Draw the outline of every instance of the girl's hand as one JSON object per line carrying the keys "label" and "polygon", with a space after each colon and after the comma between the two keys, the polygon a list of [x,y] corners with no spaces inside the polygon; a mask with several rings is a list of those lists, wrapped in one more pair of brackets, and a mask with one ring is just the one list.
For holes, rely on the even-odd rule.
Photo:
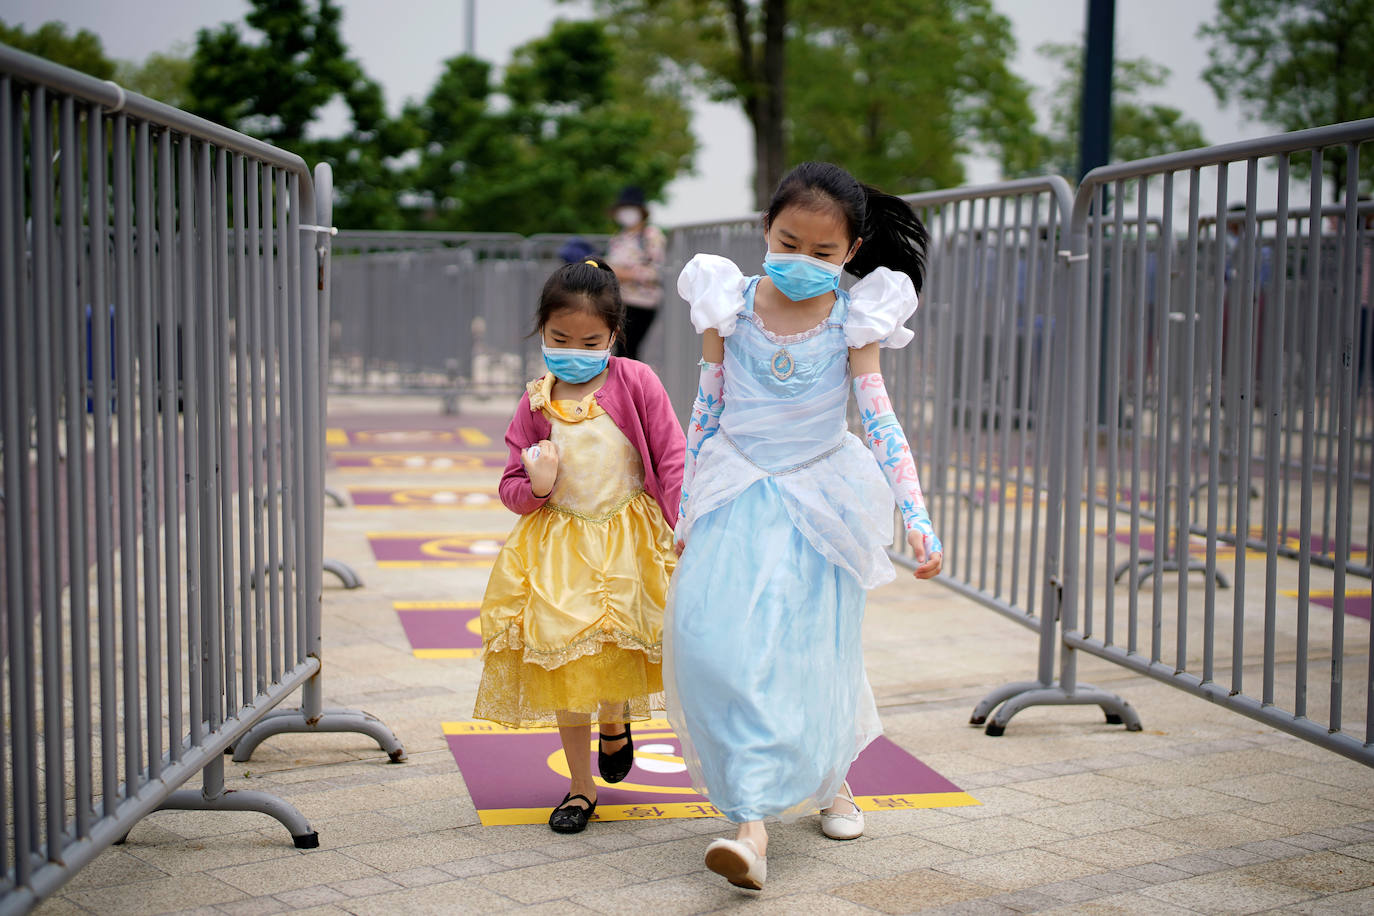
{"label": "girl's hand", "polygon": [[[522,452],[522,458],[526,472],[529,477],[534,495],[539,498],[544,498],[550,494],[557,477],[559,462],[557,447],[550,441],[544,438],[536,446]],[[532,457],[531,452],[537,447],[538,454]]]}
{"label": "girl's hand", "polygon": [[938,575],[942,568],[943,554],[939,552],[928,553],[926,545],[927,537],[922,531],[907,531],[907,540],[912,549],[918,566],[914,573],[915,577],[919,579],[929,579]]}
{"label": "girl's hand", "polygon": [[674,548],[676,555],[680,557],[685,549],[685,542],[681,540],[675,540]]}

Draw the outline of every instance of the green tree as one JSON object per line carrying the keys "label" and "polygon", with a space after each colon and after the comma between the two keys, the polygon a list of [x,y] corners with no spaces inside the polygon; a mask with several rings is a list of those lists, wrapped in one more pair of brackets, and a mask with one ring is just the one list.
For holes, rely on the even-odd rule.
{"label": "green tree", "polygon": [[[199,31],[189,77],[190,111],[297,153],[307,160],[325,159],[335,168],[335,218],[338,225],[394,229],[402,220],[395,201],[400,182],[389,161],[413,144],[405,129],[389,119],[381,89],[348,54],[340,33],[341,11],[334,0],[320,0],[312,7],[303,0],[254,0],[244,22],[261,36],[256,44],[247,40],[236,23]],[[325,105],[340,97],[350,111],[351,123],[340,137],[312,138],[311,131]]]}
{"label": "green tree", "polygon": [[36,55],[54,63],[74,69],[100,79],[113,79],[117,64],[105,54],[102,41],[96,34],[84,29],[69,34],[66,24],[55,21],[44,23],[30,33],[21,26],[9,26],[0,20],[0,43]]}
{"label": "green tree", "polygon": [[[1111,141],[1111,160],[1126,161],[1207,145],[1200,126],[1176,108],[1149,102],[1143,97],[1147,91],[1164,87],[1170,76],[1170,69],[1146,58],[1118,59],[1114,60]],[[1062,76],[1050,96],[1049,131],[1043,142],[1045,161],[1050,171],[1068,175],[1075,173],[1080,140],[1083,69],[1083,48],[1081,43],[1046,43],[1037,48],[1038,53],[1059,65]]]}
{"label": "green tree", "polygon": [[[1218,0],[1215,20],[1200,27],[1198,36],[1210,40],[1209,65],[1202,74],[1221,103],[1236,102],[1244,114],[1287,131],[1374,117],[1374,0]],[[1344,148],[1327,149],[1324,163],[1329,175],[1333,199],[1338,199],[1345,189],[1347,165]],[[1360,186],[1367,191],[1374,183],[1374,155],[1360,158]],[[1306,174],[1307,157],[1295,157],[1294,170]]]}
{"label": "green tree", "polygon": [[975,150],[992,153],[1009,173],[1027,172],[1039,158],[1028,86],[1007,68],[1016,47],[1008,20],[994,10],[991,0],[881,0],[844,4],[815,0],[596,0],[595,4],[625,48],[697,87],[714,100],[738,102],[754,130],[754,203],[764,206],[789,162],[813,158],[838,160],[866,180],[898,192],[959,183],[963,178],[962,155]]}
{"label": "green tree", "polygon": [[592,6],[601,14],[613,38],[633,68],[692,85],[715,101],[739,103],[754,132],[754,183],[756,203],[763,204],[784,172],[785,154],[786,41],[789,11],[784,0],[595,0]]}
{"label": "green tree", "polygon": [[118,62],[114,79],[121,86],[176,108],[185,108],[190,102],[189,86],[192,72],[192,60],[178,49],[168,52],[153,52],[141,64],[127,61]]}
{"label": "green tree", "polygon": [[838,4],[817,0],[803,0],[795,5],[788,44],[788,160],[821,159],[839,162],[868,182],[901,193],[958,185],[964,181],[963,156],[976,151],[993,155],[1007,174],[1030,172],[1039,160],[1039,137],[1035,132],[1029,87],[1006,66],[1016,47],[1008,19],[995,12],[989,0],[954,0],[914,3],[909,0],[876,0],[862,4]]}
{"label": "green tree", "polygon": [[686,130],[687,111],[672,87],[656,86],[619,67],[617,56],[602,24],[595,22],[556,22],[548,34],[516,50],[499,87],[494,84],[490,64],[465,56],[452,58],[423,104],[408,106],[404,117],[415,136],[423,139],[408,201],[415,205],[412,224],[433,228],[521,232],[574,231],[609,228],[607,210],[621,184],[639,184],[651,198],[689,164],[696,145]]}

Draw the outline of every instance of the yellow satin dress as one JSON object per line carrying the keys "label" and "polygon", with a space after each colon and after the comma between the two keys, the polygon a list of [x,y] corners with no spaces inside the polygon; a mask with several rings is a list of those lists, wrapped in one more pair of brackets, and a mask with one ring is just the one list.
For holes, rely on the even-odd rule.
{"label": "yellow satin dress", "polygon": [[644,490],[644,469],[640,454],[591,395],[581,401],[551,400],[552,374],[529,384],[531,406],[542,410],[552,423],[550,438],[559,451],[559,471],[547,504],[517,522],[493,568],[481,607],[484,669],[473,715],[517,728],[553,725],[560,710],[597,715],[602,703],[624,705],[623,721],[641,721],[663,707],[661,665],[662,624],[669,580],[676,563],[671,532],[656,500]]}

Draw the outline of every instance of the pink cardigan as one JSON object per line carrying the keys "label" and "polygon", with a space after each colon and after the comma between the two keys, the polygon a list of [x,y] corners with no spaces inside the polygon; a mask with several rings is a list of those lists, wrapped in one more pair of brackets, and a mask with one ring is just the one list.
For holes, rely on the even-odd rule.
{"label": "pink cardigan", "polygon": [[[640,453],[645,473],[645,490],[657,501],[670,528],[676,525],[684,469],[685,437],[661,382],[649,366],[635,360],[612,356],[607,379],[596,395],[597,402]],[[521,456],[524,449],[550,436],[552,423],[541,411],[532,409],[527,392],[521,399],[506,433],[509,458],[499,488],[500,498],[506,507],[519,514],[531,514],[549,500],[535,496]]]}

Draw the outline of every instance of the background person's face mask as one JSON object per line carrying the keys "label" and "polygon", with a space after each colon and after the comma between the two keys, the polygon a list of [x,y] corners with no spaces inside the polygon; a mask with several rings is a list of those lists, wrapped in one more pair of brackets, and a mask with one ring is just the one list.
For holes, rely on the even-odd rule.
{"label": "background person's face mask", "polygon": [[607,367],[612,348],[596,350],[561,348],[555,348],[544,345],[542,349],[544,360],[547,367],[558,379],[570,384],[580,384],[588,381],[595,377]]}
{"label": "background person's face mask", "polygon": [[777,253],[769,251],[765,256],[763,268],[781,294],[794,301],[800,301],[834,291],[838,288],[842,265],[798,253]]}
{"label": "background person's face mask", "polygon": [[631,206],[623,206],[615,209],[613,213],[613,218],[617,224],[624,228],[630,228],[638,224],[641,220],[641,213],[638,208]]}

